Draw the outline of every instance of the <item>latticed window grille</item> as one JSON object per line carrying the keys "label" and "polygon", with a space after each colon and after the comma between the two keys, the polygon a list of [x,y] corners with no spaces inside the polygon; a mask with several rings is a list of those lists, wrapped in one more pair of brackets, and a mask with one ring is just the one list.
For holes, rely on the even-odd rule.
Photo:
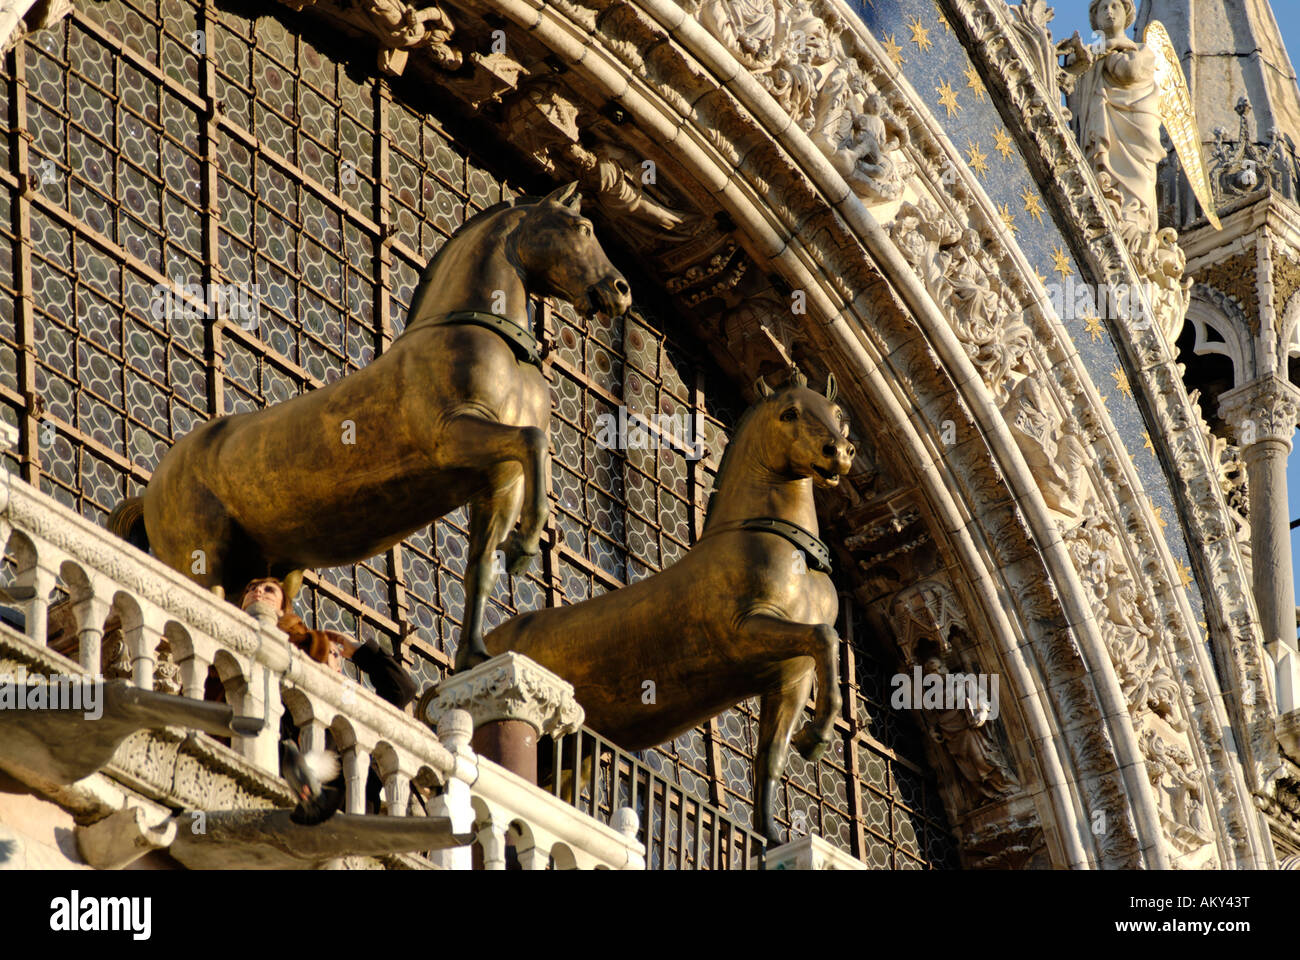
{"label": "latticed window grille", "polygon": [[[62,26],[35,33],[7,57],[0,94],[0,418],[20,428],[20,448],[3,455],[6,468],[101,524],[120,498],[137,494],[170,444],[210,417],[279,403],[363,367],[400,333],[420,270],[442,242],[473,213],[525,191],[489,163],[424,90],[375,76],[371,52],[349,49],[318,23],[274,5],[182,0],[111,0],[79,5]],[[657,302],[644,298],[625,322],[585,321],[564,304],[538,303],[539,327],[551,346],[544,365],[553,390],[554,522],[538,569],[498,585],[488,613],[489,628],[520,610],[582,600],[651,574],[681,557],[699,533],[718,460],[740,408],[738,395]],[[778,817],[786,826],[818,833],[876,867],[955,866],[952,840],[912,724],[888,708],[887,670],[855,627],[853,601],[845,593],[842,622],[845,707],[833,748],[815,765],[794,757],[778,799]],[[438,681],[453,658],[464,601],[466,515],[461,509],[378,558],[311,575],[296,605],[309,624],[400,647],[421,688]],[[643,757],[655,771],[748,824],[757,704],[754,700]],[[622,405],[635,413],[698,416],[709,456],[697,460],[669,444],[629,450],[605,449],[597,441],[599,418]],[[257,292],[254,320],[209,295],[212,288]],[[653,297],[652,286],[621,261],[639,297]]]}

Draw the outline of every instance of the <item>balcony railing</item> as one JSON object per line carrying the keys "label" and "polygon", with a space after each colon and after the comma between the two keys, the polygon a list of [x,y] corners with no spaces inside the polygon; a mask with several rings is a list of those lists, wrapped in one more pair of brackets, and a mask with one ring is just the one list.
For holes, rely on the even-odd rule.
{"label": "balcony railing", "polygon": [[[642,844],[631,836],[637,825],[629,811],[600,822],[469,750],[468,715],[453,716],[443,738],[346,677],[308,658],[271,622],[257,620],[9,474],[0,479],[0,537],[14,571],[10,595],[24,616],[23,637],[0,631],[0,643],[28,648],[29,660],[60,664],[69,673],[101,675],[101,646],[110,617],[119,623],[134,684],[154,690],[156,679],[174,678],[181,694],[201,700],[212,669],[236,713],[265,719],[261,734],[223,746],[214,742],[211,747],[279,781],[278,743],[282,711],[289,709],[306,749],[324,745],[327,730],[342,758],[346,784],[345,810],[352,814],[365,812],[365,784],[372,763],[381,778],[386,810],[396,817],[409,813],[412,789],[439,789],[427,812],[452,818],[457,832],[476,831],[486,867],[504,866],[497,843],[509,831],[526,868],[565,867],[637,868],[644,865]],[[60,588],[75,621],[76,662],[47,647],[50,600]],[[470,864],[467,847],[432,855],[433,866],[465,868]],[[173,796],[172,807],[186,805]]]}
{"label": "balcony railing", "polygon": [[766,845],[763,836],[736,822],[724,812],[664,778],[635,757],[585,727],[572,734],[542,742],[539,763],[539,783],[575,808],[607,823],[615,811],[627,807],[638,814],[639,825],[636,836],[646,849],[649,869],[745,870],[761,867]]}

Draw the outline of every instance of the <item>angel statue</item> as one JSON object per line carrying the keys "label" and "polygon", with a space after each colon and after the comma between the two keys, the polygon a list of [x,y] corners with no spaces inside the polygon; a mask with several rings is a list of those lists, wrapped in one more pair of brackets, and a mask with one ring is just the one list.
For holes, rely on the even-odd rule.
{"label": "angel statue", "polygon": [[1161,22],[1151,21],[1140,44],[1125,34],[1136,18],[1135,0],[1092,0],[1088,11],[1097,41],[1087,45],[1077,32],[1058,46],[1058,53],[1065,56],[1064,70],[1078,78],[1068,103],[1079,142],[1117,212],[1122,236],[1144,273],[1154,273],[1162,241],[1158,236],[1157,167],[1166,154],[1159,137],[1162,124],[1166,128],[1195,194],[1212,225],[1221,228],[1214,210],[1191,97],[1170,37]]}

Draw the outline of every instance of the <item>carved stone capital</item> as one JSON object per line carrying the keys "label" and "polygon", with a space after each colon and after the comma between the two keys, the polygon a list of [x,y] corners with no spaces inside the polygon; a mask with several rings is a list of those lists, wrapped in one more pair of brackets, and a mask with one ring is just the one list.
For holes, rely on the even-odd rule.
{"label": "carved stone capital", "polygon": [[1269,375],[1260,378],[1222,394],[1219,400],[1219,415],[1229,423],[1241,447],[1246,449],[1263,440],[1282,440],[1290,449],[1291,439],[1300,416],[1300,389],[1277,376]]}
{"label": "carved stone capital", "polygon": [[440,683],[421,711],[422,718],[435,727],[447,712],[458,709],[467,711],[473,718],[475,729],[490,721],[515,720],[527,722],[535,728],[540,736],[561,735],[577,731],[586,715],[574,698],[572,685],[530,659],[514,652],[507,652],[489,660],[466,672],[457,674]]}
{"label": "carved stone capital", "polygon": [[867,865],[844,852],[819,836],[807,834],[769,851],[766,856],[765,869],[770,870],[864,870],[869,869]]}

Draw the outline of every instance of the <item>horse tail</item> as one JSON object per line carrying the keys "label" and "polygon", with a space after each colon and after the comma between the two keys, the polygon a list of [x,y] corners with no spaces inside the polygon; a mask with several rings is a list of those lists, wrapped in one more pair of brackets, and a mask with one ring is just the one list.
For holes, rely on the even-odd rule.
{"label": "horse tail", "polygon": [[144,521],[143,497],[129,497],[118,504],[110,514],[107,523],[109,531],[145,552],[149,551],[148,537]]}

